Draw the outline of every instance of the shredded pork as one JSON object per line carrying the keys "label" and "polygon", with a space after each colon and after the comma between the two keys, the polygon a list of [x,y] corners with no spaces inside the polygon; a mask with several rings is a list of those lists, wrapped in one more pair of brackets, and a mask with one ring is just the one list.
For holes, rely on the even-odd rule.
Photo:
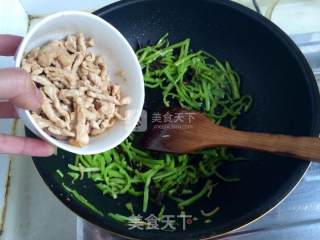
{"label": "shredded pork", "polygon": [[88,49],[94,45],[94,39],[90,38],[86,39],[82,33],[68,36],[62,40],[54,40],[43,46],[32,49],[22,60],[22,68],[31,74],[33,81],[41,91],[44,101],[40,112],[32,112],[32,117],[42,129],[50,135],[60,140],[66,140],[71,144],[78,147],[86,146],[89,142],[89,137],[100,135],[113,126],[117,120],[124,120],[126,117],[120,114],[121,107],[130,103],[130,97],[121,97],[121,91],[120,86],[111,83],[107,71],[107,67],[103,58],[92,53]]}

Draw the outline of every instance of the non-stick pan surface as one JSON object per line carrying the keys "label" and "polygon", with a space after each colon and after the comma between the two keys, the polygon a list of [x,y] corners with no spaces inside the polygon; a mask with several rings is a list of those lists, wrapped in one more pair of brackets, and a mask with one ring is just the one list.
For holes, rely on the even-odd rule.
{"label": "non-stick pan surface", "polygon": [[[317,136],[319,132],[319,94],[314,77],[303,56],[294,44],[281,30],[264,18],[252,11],[229,1],[209,0],[180,1],[176,0],[139,0],[135,1],[122,1],[97,11],[96,14],[112,24],[124,35],[136,50],[138,42],[143,45],[157,41],[164,33],[169,33],[169,39],[173,42],[190,38],[194,50],[202,49],[211,53],[222,60],[228,60],[240,74],[242,81],[241,92],[253,96],[254,102],[252,110],[241,117],[239,121],[239,128],[244,130],[299,135]],[[75,156],[61,151],[58,155],[44,159],[34,159],[35,164],[42,177],[54,193],[71,209],[84,218],[110,231],[129,237],[145,239],[197,239],[222,234],[251,222],[277,205],[294,187],[299,181],[308,167],[308,162],[251,151],[234,151],[237,155],[245,157],[249,160],[234,164],[226,165],[223,170],[225,174],[238,177],[242,180],[236,183],[220,183],[210,199],[203,199],[190,208],[187,213],[193,215],[199,215],[199,209],[212,209],[216,206],[220,206],[220,210],[210,223],[204,224],[202,220],[188,225],[186,231],[166,232],[155,230],[128,230],[128,227],[114,221],[107,217],[100,217],[84,207],[66,193],[61,185],[62,181],[70,185],[66,178],[62,180],[55,172],[57,168],[66,171],[66,165]],[[127,201],[132,201],[136,209],[141,209],[141,199],[124,196],[115,201],[101,194],[89,181],[75,183],[72,187],[84,196],[99,209],[105,213],[112,212],[128,213],[123,206]],[[145,108],[151,110],[159,108],[161,104],[161,94],[147,90]],[[178,214],[173,206],[171,209],[166,209],[166,213]],[[152,206],[149,213],[157,214],[159,209]]]}

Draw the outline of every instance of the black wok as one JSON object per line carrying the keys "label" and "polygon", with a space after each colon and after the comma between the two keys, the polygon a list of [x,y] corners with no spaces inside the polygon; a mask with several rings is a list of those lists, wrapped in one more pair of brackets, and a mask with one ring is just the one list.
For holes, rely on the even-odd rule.
{"label": "black wok", "polygon": [[[134,1],[122,1],[99,10],[95,13],[118,28],[136,50],[138,42],[143,45],[157,41],[162,35],[168,32],[171,42],[191,38],[193,50],[203,49],[223,60],[228,60],[240,75],[242,80],[241,92],[252,95],[254,102],[252,110],[239,119],[239,129],[254,131],[296,135],[319,136],[319,94],[314,77],[304,57],[292,41],[277,27],[266,19],[251,10],[229,1],[211,0],[180,1],[176,0],[138,0]],[[206,238],[226,233],[249,223],[260,217],[275,206],[288,195],[302,177],[309,165],[308,162],[251,151],[235,151],[236,155],[243,156],[249,160],[236,164],[226,165],[222,168],[225,174],[238,177],[242,180],[236,183],[220,183],[215,190],[212,198],[200,200],[188,210],[188,214],[199,215],[199,208],[212,209],[219,204],[221,209],[209,224],[203,224],[202,220],[188,225],[186,231],[165,232],[154,230],[128,230],[128,227],[117,222],[108,217],[101,217],[80,204],[65,192],[61,184],[62,180],[55,172],[58,168],[65,172],[67,163],[71,161],[74,155],[59,150],[58,156],[42,159],[34,158],[34,162],[43,179],[60,200],[76,213],[88,220],[114,233],[133,238],[148,239],[193,239]],[[129,201],[133,202],[136,207],[141,206],[141,199],[123,196],[116,201],[103,195],[94,187],[92,181],[76,182],[72,187],[84,196],[99,209],[105,213],[116,212],[128,214],[123,205]],[[145,108],[150,110],[158,108],[161,104],[160,94],[147,90]],[[173,206],[165,211],[172,214],[180,213]],[[158,209],[151,205],[149,213],[157,213]],[[64,182],[69,185],[68,178],[64,178]]]}

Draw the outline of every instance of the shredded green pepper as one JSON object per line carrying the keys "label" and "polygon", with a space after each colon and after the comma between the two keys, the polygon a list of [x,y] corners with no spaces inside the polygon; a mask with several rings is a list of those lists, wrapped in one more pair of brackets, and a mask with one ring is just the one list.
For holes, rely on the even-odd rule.
{"label": "shredded green pepper", "polygon": [[210,180],[208,180],[200,192],[199,192],[190,198],[185,200],[184,201],[179,203],[178,206],[178,207],[182,208],[190,205],[196,201],[204,196],[209,190],[212,186],[212,181]]}
{"label": "shredded green pepper", "polygon": [[58,170],[57,168],[56,172],[62,179],[64,176],[64,175],[59,168]]}
{"label": "shredded green pepper", "polygon": [[125,203],[127,204],[125,205],[129,212],[133,215],[135,215],[133,207],[133,204],[131,202],[127,202],[129,203]]}
{"label": "shredded green pepper", "polygon": [[88,202],[89,201],[75,190],[72,189],[67,186],[63,183],[62,184],[62,185],[66,191],[73,195],[74,198],[76,199],[81,203],[96,213],[101,216],[104,216],[104,214],[95,207],[95,206]]}
{"label": "shredded green pepper", "polygon": [[[239,179],[222,176],[218,170],[224,162],[232,162],[238,159],[228,152],[226,148],[217,148],[204,150],[190,155],[156,154],[137,148],[133,145],[135,137],[134,133],[117,148],[103,153],[89,156],[80,155],[76,156],[74,163],[68,165],[69,170],[68,174],[74,182],[85,177],[93,181],[98,189],[104,194],[116,198],[120,195],[129,194],[135,197],[142,197],[142,211],[147,213],[150,200],[163,204],[161,198],[166,197],[173,201],[181,208],[186,208],[206,195],[210,198],[214,185],[213,180],[208,180],[199,192],[195,192],[194,187],[199,184],[199,179],[210,179],[214,177],[223,181],[231,182]],[[240,77],[228,62],[222,62],[209,53],[202,51],[190,51],[190,38],[176,43],[170,44],[166,33],[156,44],[139,49],[136,53],[144,75],[145,86],[149,88],[156,88],[162,91],[163,104],[168,107],[175,103],[189,110],[203,111],[213,122],[219,124],[224,123],[232,128],[236,128],[236,122],[239,116],[250,109],[252,98],[247,95],[241,95],[240,88]],[[110,217],[121,222],[127,222],[128,218],[119,214],[109,213]],[[163,214],[165,210],[165,205],[160,205],[159,219]],[[129,211],[133,213],[133,205],[127,202],[126,206]]]}
{"label": "shredded green pepper", "polygon": [[163,205],[160,210],[158,214],[158,219],[161,220],[164,214],[165,210],[165,206]]}
{"label": "shredded green pepper", "polygon": [[203,210],[200,211],[203,216],[206,217],[211,217],[217,213],[220,209],[221,208],[217,207],[216,208],[209,212],[206,212]]}

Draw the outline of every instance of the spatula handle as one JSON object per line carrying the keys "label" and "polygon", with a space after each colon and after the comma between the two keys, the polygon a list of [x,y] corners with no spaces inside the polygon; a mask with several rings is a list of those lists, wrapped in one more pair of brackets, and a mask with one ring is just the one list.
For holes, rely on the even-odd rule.
{"label": "spatula handle", "polygon": [[232,133],[229,140],[229,146],[251,149],[273,153],[281,155],[291,156],[302,159],[309,160],[315,160],[320,162],[320,138],[312,137],[297,137],[282,135],[277,135],[261,133],[254,133],[239,131],[235,131],[229,130],[233,132]]}

